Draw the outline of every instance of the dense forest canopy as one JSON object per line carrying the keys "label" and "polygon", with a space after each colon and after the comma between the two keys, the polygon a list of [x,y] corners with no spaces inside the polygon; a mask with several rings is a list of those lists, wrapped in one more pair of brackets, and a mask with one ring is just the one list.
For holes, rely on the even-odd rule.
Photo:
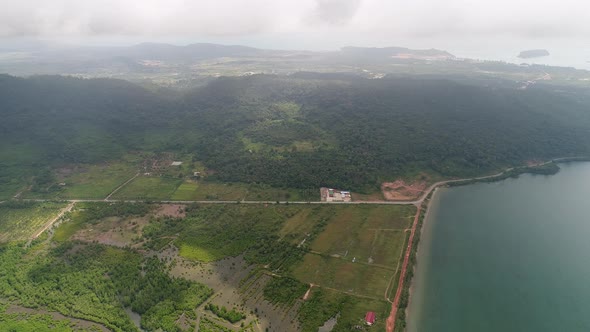
{"label": "dense forest canopy", "polygon": [[515,89],[512,83],[499,81],[487,86],[440,78],[398,78],[368,79],[350,75],[300,73],[289,76],[256,75],[245,77],[222,77],[201,88],[182,94],[160,91],[154,92],[124,81],[105,79],[84,79],[55,76],[19,78],[0,75],[0,184],[14,182],[17,167],[30,173],[20,175],[23,179],[46,168],[66,163],[92,163],[119,158],[129,151],[180,152],[194,154],[194,158],[215,171],[215,178],[222,181],[257,182],[283,187],[312,188],[328,185],[366,192],[376,188],[381,181],[425,172],[448,177],[478,174],[529,160],[588,154],[590,143],[590,94],[584,90],[561,91],[554,86],[535,85],[526,89]]}

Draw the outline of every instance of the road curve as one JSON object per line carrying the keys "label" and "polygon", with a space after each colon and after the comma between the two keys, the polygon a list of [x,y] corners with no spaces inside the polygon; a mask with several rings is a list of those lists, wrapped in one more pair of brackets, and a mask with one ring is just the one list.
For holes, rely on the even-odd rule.
{"label": "road curve", "polygon": [[[394,300],[392,302],[392,308],[386,322],[386,332],[393,332],[395,328],[395,322],[400,300],[401,294],[403,290],[403,286],[408,267],[411,250],[422,206],[423,201],[438,187],[452,183],[467,181],[473,181],[482,180],[499,177],[510,171],[514,170],[514,166],[503,171],[496,174],[471,178],[458,179],[436,182],[429,187],[418,200],[414,201],[418,209],[412,226],[411,233],[406,250],[397,288]],[[556,162],[563,160],[570,159],[568,156],[563,158],[556,158],[537,165],[535,166],[542,166],[552,162]],[[429,205],[424,208],[427,213]]]}

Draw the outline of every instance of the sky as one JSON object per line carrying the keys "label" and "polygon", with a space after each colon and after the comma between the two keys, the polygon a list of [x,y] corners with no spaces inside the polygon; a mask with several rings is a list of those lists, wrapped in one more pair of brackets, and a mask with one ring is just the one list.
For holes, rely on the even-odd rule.
{"label": "sky", "polygon": [[48,0],[0,0],[0,43],[23,39],[37,39],[77,44],[128,44],[149,41],[183,44],[195,42],[215,42],[227,44],[243,44],[256,47],[282,49],[334,50],[347,45],[364,46],[398,46],[445,49],[459,56],[483,58],[504,58],[514,56],[524,49],[547,48],[555,58],[583,63],[590,59],[590,27],[590,2],[582,0],[338,0]]}

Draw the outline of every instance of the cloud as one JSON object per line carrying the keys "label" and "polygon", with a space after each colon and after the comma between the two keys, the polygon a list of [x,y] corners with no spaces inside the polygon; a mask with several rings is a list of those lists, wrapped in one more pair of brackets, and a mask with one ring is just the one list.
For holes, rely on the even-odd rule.
{"label": "cloud", "polygon": [[297,34],[339,39],[352,35],[370,38],[456,38],[519,37],[532,39],[539,38],[584,38],[590,34],[590,21],[586,17],[590,9],[590,3],[579,0],[497,0],[493,1],[459,0],[50,0],[0,0],[0,36],[8,37],[21,36],[39,36],[43,37],[64,36],[140,36],[144,37],[181,36],[189,37],[234,36],[251,36],[269,34]]}
{"label": "cloud", "polygon": [[325,24],[338,25],[349,23],[359,8],[361,1],[359,0],[316,0],[316,5],[312,13],[311,20],[312,22],[325,23]]}
{"label": "cloud", "polygon": [[206,1],[170,0],[23,0],[16,1],[8,0],[0,0],[0,36],[16,36],[121,35],[235,35],[268,32],[281,27],[282,22],[289,22],[290,7],[271,0],[228,0]]}

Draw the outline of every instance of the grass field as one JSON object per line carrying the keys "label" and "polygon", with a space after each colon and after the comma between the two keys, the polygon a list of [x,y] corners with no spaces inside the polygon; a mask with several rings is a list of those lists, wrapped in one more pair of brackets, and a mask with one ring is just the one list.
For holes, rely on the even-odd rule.
{"label": "grass field", "polygon": [[42,228],[44,224],[59,214],[60,210],[67,206],[62,203],[56,203],[50,202],[36,203],[7,202],[0,205],[0,242],[16,241],[25,240],[31,237],[34,233]]}
{"label": "grass field", "polygon": [[11,198],[15,194],[26,187],[27,182],[37,169],[34,165],[40,162],[39,157],[40,151],[26,144],[12,144],[0,142],[0,200]]}
{"label": "grass field", "polygon": [[223,183],[215,182],[199,181],[197,182],[185,182],[180,185],[171,197],[174,200],[221,200],[236,201],[240,200],[259,201],[318,201],[320,197],[319,194],[319,189],[302,190],[274,188],[274,187],[259,185],[250,185],[242,183]]}
{"label": "grass field", "polygon": [[[405,230],[410,227],[415,208],[411,206],[336,206],[331,208],[331,213],[324,231],[317,236],[310,246],[312,252],[305,255],[304,260],[294,267],[293,274],[296,278],[306,283],[311,283],[361,296],[365,296],[383,300],[391,279],[396,273],[408,234]],[[285,226],[291,228],[298,227],[305,229],[307,221],[303,218],[295,224],[291,219]],[[288,223],[292,221],[295,225]]]}
{"label": "grass field", "polygon": [[[294,244],[300,244],[304,239],[308,241],[308,235],[312,234],[319,224],[326,225],[329,221],[336,213],[339,207],[333,206],[317,206],[313,207],[308,207],[299,210],[282,224],[282,227],[278,233],[281,238],[290,240]],[[313,234],[316,236],[319,234]]]}
{"label": "grass field", "polygon": [[362,252],[363,248],[370,248],[376,233],[378,233],[382,230],[404,230],[410,227],[415,208],[412,206],[340,206],[336,209],[332,221],[327,226],[325,231],[312,243],[311,249],[320,252],[328,254],[337,254],[343,256],[347,253]]}
{"label": "grass field", "polygon": [[273,188],[274,187],[259,185],[252,185],[248,188],[248,192],[245,199],[254,201],[258,200],[269,201],[319,201],[320,197],[319,188],[305,190]]}
{"label": "grass field", "polygon": [[165,177],[157,177],[139,176],[131,182],[126,185],[113,195],[112,198],[117,199],[170,199],[179,186],[181,185],[182,181],[181,179]]}
{"label": "grass field", "polygon": [[104,198],[119,186],[134,176],[137,172],[136,167],[128,163],[121,162],[104,165],[93,165],[88,168],[86,172],[75,174],[65,179],[66,186],[64,190],[60,193],[60,197],[67,198]]}
{"label": "grass field", "polygon": [[223,183],[199,181],[200,182],[186,182],[181,184],[171,197],[174,200],[224,200],[235,201],[244,199],[248,191],[248,185],[244,184],[230,183],[227,184]]}
{"label": "grass field", "polygon": [[[53,198],[76,199],[100,199],[104,198],[119,186],[127,181],[137,173],[136,166],[132,160],[125,160],[106,164],[84,165],[74,165],[57,169],[53,171],[54,177],[50,190],[38,191],[25,191],[22,195],[23,198]],[[65,186],[60,186],[59,183],[65,183]]]}
{"label": "grass field", "polygon": [[305,256],[304,261],[297,265],[293,272],[295,277],[305,283],[310,283],[352,294],[377,299],[384,299],[384,295],[392,275],[396,272],[392,270],[364,263],[360,263],[333,257],[310,254]]}

